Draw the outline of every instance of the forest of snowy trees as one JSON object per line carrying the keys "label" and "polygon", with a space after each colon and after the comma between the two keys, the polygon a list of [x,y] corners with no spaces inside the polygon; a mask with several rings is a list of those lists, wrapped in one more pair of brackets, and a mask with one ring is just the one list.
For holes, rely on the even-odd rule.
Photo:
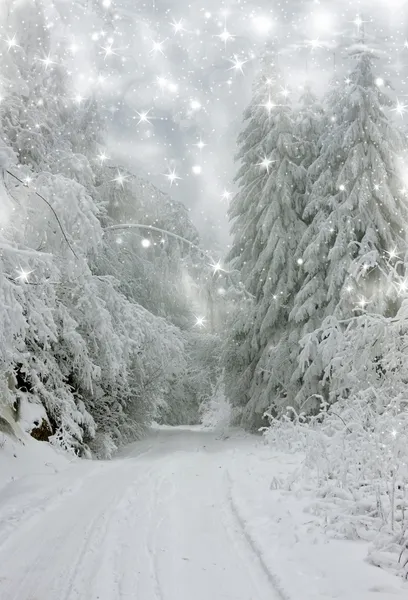
{"label": "forest of snowy trees", "polygon": [[254,88],[253,99],[245,114],[245,127],[238,141],[241,166],[237,175],[239,191],[231,203],[233,242],[228,259],[239,272],[252,301],[237,306],[225,346],[226,391],[242,423],[253,429],[265,424],[264,412],[279,416],[290,406],[307,414],[315,414],[325,404],[364,395],[368,403],[380,401],[384,408],[391,402],[403,405],[406,397],[403,352],[405,345],[406,285],[404,264],[406,253],[407,194],[404,162],[407,146],[406,133],[395,122],[393,111],[395,104],[376,71],[376,52],[361,43],[350,47],[347,56],[349,75],[333,80],[326,98],[320,103],[307,85],[300,99],[300,107],[291,106],[283,78],[270,55]]}
{"label": "forest of snowy trees", "polygon": [[[404,82],[388,75],[391,45],[371,16],[333,26],[336,17],[308,2],[278,3],[258,15],[243,1],[216,8],[171,4],[100,0],[3,0],[0,5],[0,460],[3,470],[0,539],[18,533],[13,547],[0,541],[1,583],[13,599],[33,579],[39,589],[64,597],[81,596],[67,563],[91,565],[92,577],[111,568],[115,589],[101,581],[108,593],[168,597],[159,586],[162,577],[190,597],[201,577],[235,580],[238,597],[285,596],[266,564],[279,565],[303,588],[310,553],[309,598],[330,597],[323,589],[332,572],[319,562],[332,540],[357,539],[371,543],[367,561],[408,578],[408,136],[405,123]],[[265,594],[239,592],[241,566],[244,577],[265,579]],[[31,539],[10,578],[6,559],[25,539]],[[304,30],[317,20],[324,42],[303,40]],[[218,238],[211,218],[223,211],[230,227]],[[55,567],[53,554],[65,537],[70,540]],[[351,551],[350,572],[362,565],[361,543],[357,562]],[[37,555],[30,570],[19,576],[27,557]],[[41,578],[56,567],[48,588]],[[147,583],[147,594],[128,575]],[[39,530],[51,536],[38,545]],[[96,464],[81,458],[110,459]],[[337,558],[348,553],[339,545]]]}
{"label": "forest of snowy trees", "polygon": [[[80,455],[110,456],[117,446],[138,437],[154,418],[171,424],[198,422],[200,405],[210,398],[219,373],[218,338],[207,330],[201,333],[195,325],[194,307],[206,282],[201,272],[202,257],[194,249],[200,240],[185,208],[148,182],[106,159],[105,153],[103,111],[95,98],[73,98],[72,83],[63,62],[67,48],[60,43],[53,45],[46,23],[64,17],[50,12],[52,5],[39,2],[28,4],[9,2],[8,11],[2,11],[3,31],[13,31],[8,50],[2,53],[2,99],[0,109],[1,160],[0,347],[1,424],[7,432],[16,422],[30,421],[33,436],[57,444]],[[121,223],[153,226],[169,235],[148,229],[107,229]],[[191,244],[170,236],[174,233]]]}
{"label": "forest of snowy trees", "polygon": [[[140,436],[153,419],[170,425],[198,423],[205,407],[224,416],[232,406],[232,422],[253,431],[268,427],[270,437],[297,424],[301,429],[322,422],[355,434],[350,422],[358,423],[376,456],[381,435],[391,439],[389,461],[396,461],[406,438],[407,368],[405,358],[407,339],[406,225],[408,218],[406,162],[407,137],[400,118],[406,109],[378,70],[377,53],[361,39],[345,51],[341,75],[335,74],[325,97],[319,99],[308,83],[298,97],[291,92],[271,46],[263,55],[238,140],[236,192],[229,205],[232,243],[224,262],[217,262],[200,248],[200,237],[185,207],[141,176],[108,159],[104,144],[106,109],[94,93],[85,98],[77,94],[64,60],[70,49],[55,32],[68,18],[50,3],[10,4],[2,14],[5,45],[2,55],[1,145],[0,364],[1,407],[0,424],[4,430],[30,420],[32,435],[84,456],[110,457],[117,447]],[[87,3],[93,18],[100,19],[98,3]],[[105,26],[109,31],[109,13],[104,12]]]}

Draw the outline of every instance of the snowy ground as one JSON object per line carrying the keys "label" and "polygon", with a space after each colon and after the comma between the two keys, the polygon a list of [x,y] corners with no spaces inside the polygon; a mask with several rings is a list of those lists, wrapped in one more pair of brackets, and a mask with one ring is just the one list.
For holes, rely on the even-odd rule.
{"label": "snowy ground", "polygon": [[[31,442],[24,447],[14,446],[8,439],[0,452],[0,599],[5,600],[310,600],[330,599],[353,600],[394,600],[408,597],[408,583],[365,562],[366,546],[359,543],[330,540],[314,526],[314,517],[307,512],[301,499],[277,489],[275,483],[295,469],[298,458],[291,456],[276,455],[257,438],[233,434],[226,439],[212,432],[191,429],[172,428],[156,430],[146,439],[129,447],[111,462],[69,461],[43,444]],[[32,475],[26,476],[27,464]]]}

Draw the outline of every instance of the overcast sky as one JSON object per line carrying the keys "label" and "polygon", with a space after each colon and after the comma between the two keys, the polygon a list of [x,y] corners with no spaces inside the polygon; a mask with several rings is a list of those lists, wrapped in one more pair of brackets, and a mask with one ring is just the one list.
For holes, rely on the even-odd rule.
{"label": "overcast sky", "polygon": [[[109,137],[110,152],[131,168],[142,171],[157,185],[185,203],[207,244],[226,244],[228,240],[227,201],[221,198],[224,190],[233,191],[235,140],[241,125],[241,114],[251,95],[251,86],[259,57],[268,41],[274,40],[279,50],[278,63],[284,73],[295,104],[305,79],[313,80],[317,94],[323,94],[336,64],[340,76],[344,63],[344,48],[358,28],[354,23],[358,14],[364,22],[367,33],[385,54],[378,75],[391,78],[400,99],[406,94],[405,78],[408,50],[403,44],[408,38],[406,23],[407,5],[406,0],[375,0],[358,2],[308,1],[297,0],[252,2],[203,0],[186,2],[179,0],[150,0],[144,3],[133,0],[111,0],[100,0],[112,14],[116,34],[112,38],[113,60],[121,60],[113,86],[117,94]],[[165,175],[172,172],[179,178],[172,183]],[[199,148],[200,139],[205,146]]]}

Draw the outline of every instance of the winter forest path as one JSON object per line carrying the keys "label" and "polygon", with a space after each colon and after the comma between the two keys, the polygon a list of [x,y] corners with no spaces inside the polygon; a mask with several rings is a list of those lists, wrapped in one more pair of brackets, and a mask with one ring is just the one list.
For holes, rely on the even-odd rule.
{"label": "winter forest path", "polygon": [[245,532],[231,500],[227,455],[234,450],[234,440],[219,439],[214,433],[188,429],[175,428],[156,430],[147,438],[126,448],[115,460],[108,462],[82,461],[50,476],[41,486],[25,479],[9,484],[0,494],[0,600],[283,600],[287,597],[280,591]]}

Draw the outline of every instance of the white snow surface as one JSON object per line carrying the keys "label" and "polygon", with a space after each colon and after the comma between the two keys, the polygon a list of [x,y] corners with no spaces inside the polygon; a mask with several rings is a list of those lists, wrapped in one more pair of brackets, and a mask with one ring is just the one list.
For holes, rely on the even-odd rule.
{"label": "white snow surface", "polygon": [[258,438],[234,432],[227,434],[195,428],[155,428],[146,439],[128,446],[111,462],[66,459],[47,445],[27,439],[24,446],[7,438],[0,450],[0,600],[315,600],[336,598],[342,600],[396,600],[408,597],[408,583],[364,561],[368,547],[363,543],[328,539],[322,530],[311,526],[313,520],[302,499],[276,488],[275,482],[293,473],[303,457],[275,453]]}

